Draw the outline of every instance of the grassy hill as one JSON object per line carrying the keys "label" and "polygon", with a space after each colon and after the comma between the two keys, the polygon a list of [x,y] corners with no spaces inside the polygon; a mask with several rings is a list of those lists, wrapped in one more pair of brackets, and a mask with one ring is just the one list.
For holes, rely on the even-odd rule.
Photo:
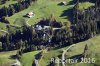
{"label": "grassy hill", "polygon": [[[25,24],[21,22],[23,22],[23,18],[24,19],[27,21],[28,21],[29,24],[32,25],[36,23],[42,19],[43,18],[47,18],[52,14],[53,14],[57,21],[61,22],[65,22],[68,21],[68,15],[72,13],[73,12],[69,10],[74,7],[75,3],[73,4],[71,4],[69,3],[75,1],[73,0],[62,0],[65,1],[69,4],[65,6],[63,5],[58,5],[63,1],[61,0],[37,0],[37,2],[33,3],[34,4],[29,7],[29,8],[17,13],[10,17],[5,17],[9,20],[10,24],[12,24],[17,25],[15,24],[19,25],[20,24]],[[79,8],[81,9],[85,8],[86,9],[89,7],[94,5],[94,4],[89,2],[86,2],[78,4],[81,6]],[[11,4],[18,2],[15,0],[11,0],[9,1],[5,3],[7,4],[0,5],[0,7],[5,6],[7,7],[10,3]],[[31,18],[26,17],[22,17],[24,16],[28,13],[31,12],[31,11],[35,13],[35,16]],[[2,28],[5,29],[4,25]],[[14,23],[16,22],[17,19],[17,22],[18,23]],[[19,19],[20,17],[20,20],[18,20]],[[0,24],[1,26],[1,22]]]}
{"label": "grassy hill", "polygon": [[[65,22],[68,20],[64,18],[66,17],[67,19],[68,17],[65,13],[65,16],[61,16],[65,11],[70,9],[71,7],[72,9],[75,4],[68,4],[67,6],[61,5],[57,5],[61,2],[63,1],[61,0],[37,0],[37,2],[36,2],[27,9],[24,10],[18,13],[17,13],[14,15],[10,17],[8,17],[8,19],[11,23],[12,25],[14,21],[18,18],[23,18],[23,16],[32,11],[33,12],[35,13],[35,16],[31,18],[24,18],[27,20],[29,19],[29,24],[33,25],[35,23],[39,21],[43,18],[48,18],[52,13],[58,21]],[[81,8],[85,7],[86,9],[91,6],[93,6],[93,3],[87,2],[83,3],[81,3],[80,8]],[[65,1],[68,3],[69,3],[74,0],[62,0]]]}
{"label": "grassy hill", "polygon": [[[46,18],[52,14],[56,17],[54,18],[57,18],[57,20],[62,21],[66,21],[66,19],[64,19],[61,17],[59,16],[63,13],[64,9],[65,11],[67,7],[68,8],[72,7],[72,5],[66,6],[64,6],[56,5],[60,3],[60,0],[56,1],[58,0],[51,1],[53,0],[39,0],[27,9],[18,13],[17,13],[14,15],[10,17],[8,17],[9,21],[11,21],[11,25],[13,23],[16,18],[21,17],[22,17],[29,12],[32,11],[35,13],[35,16],[29,19],[29,24],[33,24],[32,25],[37,22],[41,20],[41,19],[45,17]],[[27,19],[29,18],[24,18]],[[68,0],[68,1],[69,1],[70,0]]]}
{"label": "grassy hill", "polygon": [[30,52],[23,54],[20,60],[23,66],[32,66],[32,64],[34,60],[35,56],[38,52],[39,51],[33,51],[35,52]]}
{"label": "grassy hill", "polygon": [[[66,6],[61,5],[57,5],[63,0],[38,0],[38,1],[29,7],[29,8],[22,11],[13,15],[14,16],[8,17],[7,18],[10,22],[10,24],[16,24],[21,25],[26,23],[21,23],[25,21],[23,21],[25,18],[25,20],[30,20],[27,22],[31,25],[32,25],[37,22],[41,20],[43,18],[47,18],[52,14],[54,15],[58,22],[59,21],[64,22],[68,21],[68,16],[67,17],[66,13],[65,14],[63,13],[69,10],[69,9],[74,8],[72,7],[76,4],[70,4]],[[99,49],[100,51],[99,47],[100,49],[99,39],[100,41],[100,35],[98,36],[97,36],[93,38],[86,41],[82,42],[76,44],[75,47],[74,47],[69,50],[71,51],[65,54],[69,57],[72,57],[77,55],[82,54],[83,51],[86,44],[88,44],[89,48],[90,57],[94,57],[96,58],[96,62],[95,65],[100,65],[99,62],[100,62],[99,58],[100,60],[100,56],[99,53],[100,55]],[[66,49],[67,47],[64,48],[52,50],[46,53],[43,53],[43,55],[39,62],[39,63],[41,66],[45,66],[49,64],[51,58],[61,56],[62,52],[63,54],[63,49]],[[32,51],[34,52],[30,52],[23,54],[20,60],[23,66],[31,66],[35,56],[38,52],[39,51]],[[13,51],[9,52],[0,52],[0,66],[8,66],[6,65],[14,61],[14,59],[11,59],[10,56],[15,54],[16,52],[17,51]],[[87,2],[83,2],[85,3],[80,3],[80,9],[84,9],[83,8],[87,9],[89,7],[94,5],[93,3]],[[31,18],[23,17],[25,15],[29,12],[32,11],[35,13],[35,16]],[[76,63],[75,66],[93,66],[93,64],[84,64]],[[8,6],[9,4],[16,3],[16,1],[15,0],[11,1],[13,0],[10,1],[3,5],[0,5],[0,7],[4,6],[4,5]],[[6,30],[6,27],[4,23],[0,23],[0,29]],[[62,1],[67,1],[68,3],[74,0],[64,0]],[[20,18],[22,18],[23,20],[22,20],[21,19],[17,21],[15,20]],[[64,16],[62,16],[60,15],[64,14]],[[2,34],[1,31],[0,34]],[[69,14],[69,12],[67,13],[68,14]],[[15,22],[17,23],[14,23]]]}
{"label": "grassy hill", "polygon": [[86,2],[81,2],[83,3],[79,3],[79,9],[82,11],[84,11],[84,9],[88,9],[90,6],[94,6],[95,4],[94,3]]}
{"label": "grassy hill", "polygon": [[[99,52],[100,48],[100,44],[99,39],[100,41],[100,35],[99,35],[97,36],[96,36],[86,41],[80,42],[76,44],[75,45],[74,47],[70,49],[70,51],[66,53],[67,57],[71,58],[72,57],[76,57],[81,54],[83,53],[85,45],[87,44],[89,48],[88,50],[89,52],[88,51],[89,54],[90,59],[91,58],[95,58],[96,62],[93,64],[86,63],[82,63],[68,64],[68,66],[74,65],[75,66],[95,66],[93,65],[98,66],[100,65],[99,61],[100,63],[100,50]],[[60,57],[62,54],[64,49],[67,49],[69,47],[63,47],[65,48],[56,49],[46,52],[48,53],[43,53],[41,59],[39,61],[39,65],[43,66],[47,66],[49,63],[51,59],[52,58],[56,57]],[[23,66],[31,66],[34,60],[35,56],[39,51],[32,51],[34,52],[29,52],[22,55],[20,60]],[[8,64],[15,61],[15,60],[10,58],[10,56],[17,54],[16,53],[16,51],[12,51],[8,52],[0,52],[0,64],[5,64],[3,65],[1,66],[3,66],[6,64]]]}
{"label": "grassy hill", "polygon": [[[89,63],[75,63],[75,64],[69,64],[67,66],[75,65],[74,66],[94,66],[94,65],[99,66],[100,65],[99,61],[100,62],[100,52],[99,51],[100,50],[100,44],[99,45],[100,35],[99,36],[95,36],[94,38],[92,38],[86,41],[78,43],[74,47],[70,49],[70,51],[66,53],[67,56],[68,57],[70,58],[70,57],[77,57],[77,55],[79,55],[83,53],[85,45],[87,44],[89,48],[88,52],[89,51],[89,58],[95,58],[96,62],[94,64],[89,64]],[[40,59],[40,64],[41,66],[47,66],[50,61],[51,58],[53,58],[53,57],[59,57],[62,54],[62,51],[63,51],[62,49],[65,49],[65,48],[62,48],[62,49],[53,50],[47,53],[44,53],[42,58]],[[66,47],[66,48],[68,48]]]}
{"label": "grassy hill", "polygon": [[[100,63],[100,51],[99,53],[100,47],[99,41],[100,39],[100,35],[99,35],[97,36],[96,36],[86,41],[78,43],[72,48],[69,50],[70,51],[66,53],[67,57],[69,58],[73,57],[77,57],[79,55],[83,53],[85,45],[87,44],[89,48],[88,50],[89,52],[89,58],[95,58],[95,61],[97,61],[93,64],[85,63],[81,63],[69,64],[66,66],[73,66],[71,65],[78,66],[95,66],[93,65],[98,66],[100,65],[99,61]],[[60,57],[62,54],[64,49],[67,49],[69,47],[63,47],[65,48],[56,49],[46,52],[48,53],[43,53],[41,59],[39,61],[39,65],[42,66],[47,66],[50,62],[51,58],[58,57]],[[21,61],[24,66],[31,66],[33,61],[34,61],[34,57],[36,53],[37,55],[38,51],[36,51],[32,52],[26,53],[22,55]]]}
{"label": "grassy hill", "polygon": [[11,56],[16,54],[16,51],[9,51],[7,52],[0,52],[0,66],[11,66],[11,63],[15,62],[15,59],[12,59]]}
{"label": "grassy hill", "polygon": [[5,24],[0,22],[0,29],[5,30],[6,30],[6,25]]}
{"label": "grassy hill", "polygon": [[0,9],[1,8],[5,6],[8,7],[10,3],[11,4],[17,3],[17,0],[11,0],[7,1],[5,2],[7,3],[0,5]]}
{"label": "grassy hill", "polygon": [[[6,25],[5,24],[0,22],[0,29],[2,30],[6,30]],[[4,35],[5,33],[4,32],[0,32],[0,36]]]}

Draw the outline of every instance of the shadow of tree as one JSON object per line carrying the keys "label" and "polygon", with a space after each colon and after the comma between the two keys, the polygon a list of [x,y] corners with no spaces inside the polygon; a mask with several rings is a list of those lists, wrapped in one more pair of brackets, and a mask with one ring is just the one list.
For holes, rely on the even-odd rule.
{"label": "shadow of tree", "polygon": [[72,5],[76,3],[77,1],[78,0],[73,0],[69,2],[68,5]]}
{"label": "shadow of tree", "polygon": [[61,13],[60,17],[66,17],[63,19],[69,19],[72,23],[73,19],[73,8],[69,8],[68,10],[64,10],[62,14]]}
{"label": "shadow of tree", "polygon": [[[73,7],[72,7],[68,9],[63,11],[63,12],[60,17],[66,17],[63,19],[67,19],[71,22],[73,22]],[[77,1],[78,0],[74,0],[70,1],[67,5],[74,5]],[[60,3],[60,5],[61,5],[61,4]]]}
{"label": "shadow of tree", "polygon": [[78,54],[80,55],[76,55],[69,58],[74,60],[78,59],[78,62],[80,62],[82,57],[84,56],[82,54]]}
{"label": "shadow of tree", "polygon": [[32,66],[36,66],[35,61],[33,61]]}
{"label": "shadow of tree", "polygon": [[24,18],[30,18],[26,15],[23,15]]}
{"label": "shadow of tree", "polygon": [[61,2],[56,5],[63,6],[64,6],[64,3]]}
{"label": "shadow of tree", "polygon": [[35,59],[38,60],[41,58],[42,54],[42,52],[39,52],[39,53],[35,55]]}
{"label": "shadow of tree", "polygon": [[18,57],[15,55],[11,55],[9,59],[16,59]]}

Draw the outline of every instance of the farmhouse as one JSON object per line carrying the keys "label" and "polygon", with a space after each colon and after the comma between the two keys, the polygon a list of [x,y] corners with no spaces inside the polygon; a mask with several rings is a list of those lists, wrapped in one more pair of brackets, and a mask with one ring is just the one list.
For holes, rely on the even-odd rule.
{"label": "farmhouse", "polygon": [[43,30],[50,29],[52,27],[50,26],[43,25],[45,26],[41,25],[37,25],[39,24],[35,25],[34,24],[33,29],[38,30]]}
{"label": "farmhouse", "polygon": [[58,4],[60,5],[67,5],[67,2],[65,1],[63,1]]}
{"label": "farmhouse", "polygon": [[37,30],[42,30],[43,29],[41,25],[36,25],[34,28]]}
{"label": "farmhouse", "polygon": [[30,12],[25,15],[28,15],[26,16],[30,18],[36,15],[32,12]]}

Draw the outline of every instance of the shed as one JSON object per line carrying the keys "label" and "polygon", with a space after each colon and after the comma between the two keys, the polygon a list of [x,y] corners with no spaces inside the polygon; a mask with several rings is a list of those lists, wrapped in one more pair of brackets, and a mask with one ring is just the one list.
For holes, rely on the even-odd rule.
{"label": "shed", "polygon": [[60,5],[67,5],[67,2],[65,1],[63,1],[58,4]]}
{"label": "shed", "polygon": [[30,13],[27,13],[27,17],[31,18],[32,17],[36,15],[32,12],[28,12]]}

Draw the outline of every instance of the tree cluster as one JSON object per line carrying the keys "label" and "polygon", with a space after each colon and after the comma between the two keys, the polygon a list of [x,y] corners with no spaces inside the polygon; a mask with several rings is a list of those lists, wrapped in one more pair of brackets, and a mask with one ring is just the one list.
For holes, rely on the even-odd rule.
{"label": "tree cluster", "polygon": [[16,13],[28,8],[32,3],[36,1],[37,0],[21,0],[23,1],[19,0],[18,3],[12,4],[11,4],[7,7],[5,6],[0,9],[0,21],[3,21],[3,17],[4,18],[7,16],[11,16]]}
{"label": "tree cluster", "polygon": [[4,4],[8,1],[10,0],[0,0],[0,5]]}
{"label": "tree cluster", "polygon": [[[2,50],[5,51],[17,49],[21,49],[21,51],[26,52],[39,49],[42,49],[43,45],[45,47],[60,47],[58,48],[65,46],[71,45],[71,44],[83,41],[88,39],[98,34],[100,34],[100,17],[99,19],[100,13],[100,6],[96,4],[95,6],[91,7],[84,11],[83,12],[78,9],[78,5],[77,3],[73,9],[73,13],[74,17],[73,16],[73,21],[70,26],[70,27],[65,26],[64,28],[65,23],[64,25],[56,20],[55,19],[52,15],[49,19],[44,19],[37,23],[36,25],[47,26],[51,26],[51,28],[49,29],[37,30],[33,28],[33,26],[29,27],[30,26],[24,26],[23,25],[22,30],[16,30],[16,33],[6,34],[8,35],[2,36],[0,39],[1,44],[2,42]],[[52,28],[61,28],[59,29],[53,30],[55,29]],[[35,24],[34,26],[35,27]]]}
{"label": "tree cluster", "polygon": [[73,16],[74,14],[72,25],[72,31],[75,36],[79,39],[80,38],[81,39],[86,38],[90,38],[94,36],[95,36],[95,35],[100,33],[100,21],[99,17],[100,13],[100,8],[98,4],[96,2],[96,5],[87,9],[82,12],[80,12],[82,11],[78,9],[78,5],[79,7],[78,3],[77,3],[74,8],[73,11]]}

